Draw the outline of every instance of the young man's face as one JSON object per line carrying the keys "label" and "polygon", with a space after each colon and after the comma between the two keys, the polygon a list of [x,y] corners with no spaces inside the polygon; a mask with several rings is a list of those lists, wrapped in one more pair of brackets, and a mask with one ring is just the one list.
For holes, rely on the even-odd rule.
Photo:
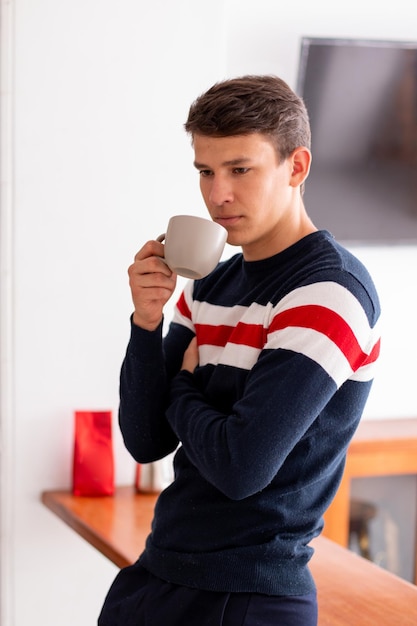
{"label": "young man's face", "polygon": [[294,184],[293,175],[294,166],[291,157],[280,164],[275,148],[268,138],[258,133],[227,137],[209,137],[201,135],[194,135],[195,167],[200,171],[200,187],[206,205],[212,219],[225,227],[228,232],[228,244],[241,246],[246,260],[256,260],[271,256],[294,241],[287,242],[287,237],[291,238],[298,212],[297,205],[301,202],[298,186]]}

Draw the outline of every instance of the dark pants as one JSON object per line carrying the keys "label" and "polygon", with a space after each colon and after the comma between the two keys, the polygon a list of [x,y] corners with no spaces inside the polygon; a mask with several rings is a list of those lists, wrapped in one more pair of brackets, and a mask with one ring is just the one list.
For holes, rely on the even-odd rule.
{"label": "dark pants", "polygon": [[253,593],[225,593],[205,591],[180,586],[166,582],[155,577],[143,568],[136,564],[120,571],[110,589],[104,603],[98,622],[98,626],[317,626],[317,602],[315,593],[299,596],[270,596]]}

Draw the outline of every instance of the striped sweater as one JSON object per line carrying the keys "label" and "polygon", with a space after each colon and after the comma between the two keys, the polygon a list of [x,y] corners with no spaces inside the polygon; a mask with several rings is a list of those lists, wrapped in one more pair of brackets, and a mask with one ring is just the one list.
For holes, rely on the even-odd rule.
{"label": "striped sweater", "polygon": [[[151,534],[139,562],[157,576],[178,584],[216,591],[246,591],[280,595],[303,594],[315,588],[307,563],[312,556],[311,539],[322,531],[322,516],[334,496],[343,472],[346,450],[358,424],[368,395],[379,350],[379,301],[372,281],[364,266],[325,231],[314,232],[272,258],[246,263],[240,253],[220,264],[207,278],[187,283],[165,338],[161,328],[150,333],[132,325],[131,337],[121,372],[120,423],[126,446],[137,461],[144,463],[161,458],[178,447],[174,460],[175,480],[158,498]],[[195,334],[199,349],[199,365],[193,375],[180,369],[184,350]]]}

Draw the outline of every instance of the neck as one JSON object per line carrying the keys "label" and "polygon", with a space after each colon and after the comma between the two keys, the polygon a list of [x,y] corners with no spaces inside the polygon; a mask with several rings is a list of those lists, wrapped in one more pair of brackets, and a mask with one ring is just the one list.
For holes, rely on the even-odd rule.
{"label": "neck", "polygon": [[282,223],[278,223],[269,235],[269,239],[263,242],[261,249],[258,245],[242,246],[243,257],[247,261],[252,261],[270,257],[281,252],[306,236],[318,230],[308,215],[301,200],[299,210],[292,213],[291,218],[286,220]]}

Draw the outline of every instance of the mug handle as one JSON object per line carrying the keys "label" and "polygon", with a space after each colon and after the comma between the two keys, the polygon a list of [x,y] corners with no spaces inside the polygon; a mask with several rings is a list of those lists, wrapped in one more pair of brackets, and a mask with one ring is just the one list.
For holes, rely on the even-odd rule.
{"label": "mug handle", "polygon": [[[160,234],[156,239],[156,241],[161,242],[165,241],[166,233],[162,233],[164,234]],[[165,259],[164,257],[157,257],[160,258],[168,267],[168,264]]]}

